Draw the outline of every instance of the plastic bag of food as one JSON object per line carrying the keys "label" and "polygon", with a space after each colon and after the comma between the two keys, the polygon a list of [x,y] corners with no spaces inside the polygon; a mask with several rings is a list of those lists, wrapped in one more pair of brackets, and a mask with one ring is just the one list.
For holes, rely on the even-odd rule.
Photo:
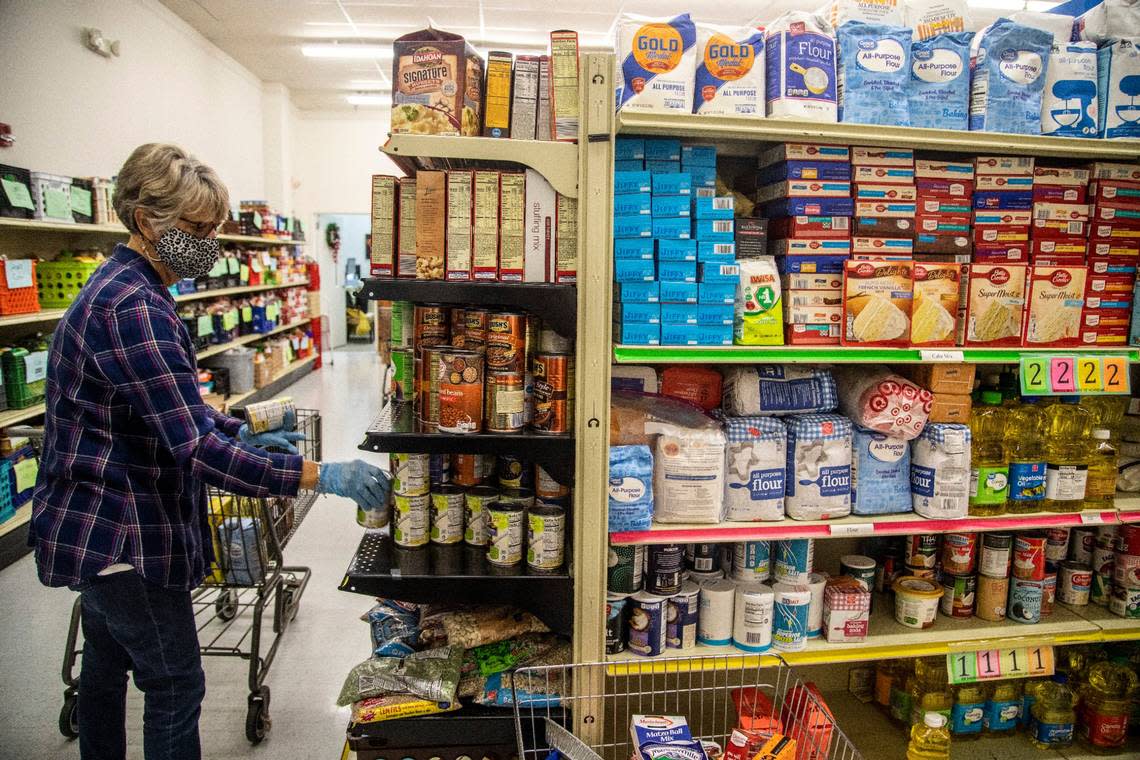
{"label": "plastic bag of food", "polygon": [[833,0],[818,11],[818,15],[824,17],[832,27],[837,29],[848,21],[856,21],[901,26],[904,22],[903,12],[897,0]]}
{"label": "plastic bag of food", "polygon": [[647,530],[651,527],[654,506],[653,489],[653,456],[648,445],[633,445],[629,446],[611,446],[609,460],[609,491],[608,524],[610,533],[635,530]]}
{"label": "plastic bag of food", "polygon": [[836,378],[840,391],[840,411],[858,425],[895,437],[910,441],[920,434],[927,421],[934,395],[909,380],[891,372],[885,367],[865,367],[847,367],[836,371]]}
{"label": "plastic bag of food", "polygon": [[942,519],[965,518],[968,514],[971,475],[970,460],[971,436],[969,426],[946,423],[931,423],[926,426],[920,436],[911,442],[911,484],[912,504],[915,512],[927,518]]}
{"label": "plastic bag of food", "polygon": [[773,417],[752,416],[748,417],[728,417],[724,419],[726,438],[725,519],[732,521],[774,521],[784,519],[784,499],[786,468],[787,430],[783,421]]}
{"label": "plastic bag of food", "polygon": [[808,414],[788,417],[787,464],[785,510],[790,518],[800,520],[832,519],[850,514],[851,502],[852,424],[846,417],[834,414]]}
{"label": "plastic bag of food", "polygon": [[706,416],[700,425],[684,426],[661,423],[654,449],[654,520],[658,522],[715,523],[723,519],[724,503],[725,436],[719,425]]}
{"label": "plastic bag of food", "polygon": [[458,689],[459,698],[472,698],[480,695],[489,676],[516,668],[544,664],[556,664],[546,662],[544,658],[559,657],[558,650],[570,646],[566,639],[555,634],[527,634],[507,640],[466,650],[461,668],[461,679]]}
{"label": "plastic bag of food", "polygon": [[345,706],[364,699],[389,694],[408,694],[431,701],[451,703],[455,701],[463,653],[462,648],[453,646],[413,653],[405,657],[386,657],[369,659],[353,667],[346,678],[337,701],[338,706]]}
{"label": "plastic bag of food", "polygon": [[858,515],[889,514],[910,512],[912,508],[910,489],[910,445],[906,439],[886,435],[880,432],[856,425],[853,436],[852,471],[852,512]]}
{"label": "plastic bag of food", "polygon": [[394,694],[364,699],[352,704],[352,723],[357,724],[365,724],[448,712],[460,709],[461,705],[457,702],[438,702],[404,694]]}
{"label": "plastic bag of food", "polygon": [[617,21],[617,109],[665,113],[692,113],[694,78],[696,67],[696,29],[688,13],[671,18],[649,18],[632,14],[622,14]]}
{"label": "plastic bag of food", "polygon": [[969,50],[973,36],[971,32],[939,34],[927,40],[916,39],[912,46],[912,70],[909,94],[911,126],[925,128],[937,128],[967,131],[968,127],[970,93]]}
{"label": "plastic bag of food", "polygon": [[1042,97],[1053,39],[1049,32],[1021,25],[1003,18],[978,33],[972,44],[971,77],[970,130],[1036,135],[1040,134]]}
{"label": "plastic bag of food", "polygon": [[845,122],[882,125],[911,126],[908,91],[911,72],[911,47],[913,34],[911,28],[854,21],[848,21],[837,29],[837,38],[840,54],[838,100],[839,121]]}
{"label": "plastic bag of food", "polygon": [[1074,17],[1050,12],[1040,12],[1024,10],[1009,14],[1008,18],[1016,23],[1046,31],[1053,35],[1055,45],[1063,46],[1072,41],[1074,25],[1076,20]]}
{"label": "plastic bag of food", "polygon": [[1105,0],[1094,6],[1077,18],[1074,28],[1074,39],[1089,40],[1101,45],[1113,39],[1140,36],[1140,4],[1135,0]]}
{"label": "plastic bag of food", "polygon": [[693,402],[660,395],[621,390],[611,392],[610,446],[618,446],[643,444],[653,445],[654,437],[660,433],[660,425],[665,424],[686,427],[706,425],[710,418]]}
{"label": "plastic bag of food", "polygon": [[419,637],[419,606],[411,603],[389,599],[379,599],[374,607],[364,616],[370,627],[375,657],[404,656],[412,653]]}
{"label": "plastic bag of food", "polygon": [[765,113],[765,56],[763,31],[752,27],[721,27],[698,22],[696,26],[696,62],[693,113],[707,115],[764,117]]}
{"label": "plastic bag of food", "polygon": [[727,369],[723,393],[723,406],[726,413],[737,416],[760,415],[786,415],[834,411],[838,403],[835,383],[830,369],[781,365],[757,365],[753,366],[734,366]]}
{"label": "plastic bag of food", "polygon": [[766,110],[768,116],[796,118],[833,123],[837,121],[836,66],[836,43],[832,28],[823,18],[811,13],[800,11],[788,11],[767,25],[765,38],[767,79]]}
{"label": "plastic bag of food", "polygon": [[1099,114],[1098,81],[1098,55],[1095,43],[1085,41],[1060,44],[1054,44],[1051,50],[1042,102],[1041,121],[1041,134],[1071,137],[1097,138]]}
{"label": "plastic bag of food", "polygon": [[906,23],[914,30],[916,39],[925,40],[940,34],[964,32],[970,24],[965,0],[903,0]]}
{"label": "plastic bag of food", "polygon": [[426,613],[421,621],[421,641],[436,645],[446,645],[468,649],[531,633],[549,633],[549,628],[540,620],[532,614],[510,606],[480,606],[467,608],[451,609],[437,613]]}

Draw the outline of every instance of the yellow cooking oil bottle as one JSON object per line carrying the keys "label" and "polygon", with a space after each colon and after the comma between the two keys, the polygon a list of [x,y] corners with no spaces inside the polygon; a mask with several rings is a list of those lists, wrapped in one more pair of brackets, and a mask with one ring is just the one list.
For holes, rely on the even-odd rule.
{"label": "yellow cooking oil bottle", "polygon": [[981,393],[981,405],[973,408],[969,424],[971,435],[971,485],[968,511],[970,515],[1003,515],[1009,488],[1009,472],[1004,450],[1005,429],[1008,423],[1009,409],[1002,406],[1002,393],[988,390]]}
{"label": "yellow cooking oil bottle", "polygon": [[951,712],[950,731],[955,741],[977,739],[982,735],[984,711],[986,700],[986,689],[983,683],[968,683],[954,687],[953,692],[954,699]]}
{"label": "yellow cooking oil bottle", "polygon": [[1023,686],[1022,709],[1019,724],[1019,728],[1024,731],[1028,731],[1030,722],[1032,717],[1032,708],[1036,701],[1038,692],[1049,679],[1045,677],[1039,677],[1035,678],[1028,678],[1023,680]]}
{"label": "yellow cooking oil bottle", "polygon": [[1031,708],[1031,715],[1028,725],[1028,738],[1033,745],[1041,749],[1056,749],[1070,746],[1073,742],[1076,719],[1075,705],[1076,700],[1069,686],[1067,676],[1057,673],[1051,680],[1042,680],[1034,690],[1036,697]]}
{"label": "yellow cooking oil bottle", "polygon": [[1101,396],[1081,396],[1080,405],[1089,410],[1094,428],[1105,428],[1111,430],[1113,441],[1118,438],[1128,403],[1127,397],[1123,397],[1111,395]]}
{"label": "yellow cooking oil bottle", "polygon": [[918,658],[915,662],[915,672],[910,686],[911,704],[910,724],[921,723],[923,714],[931,712],[936,712],[942,715],[949,724],[954,701],[953,694],[949,686],[945,658]]}
{"label": "yellow cooking oil bottle", "polygon": [[910,760],[949,760],[950,756],[951,733],[948,727],[945,716],[937,712],[926,712],[920,721],[915,723],[911,728],[906,758]]}
{"label": "yellow cooking oil bottle", "polygon": [[1123,747],[1127,737],[1132,698],[1137,694],[1138,681],[1137,674],[1126,664],[1105,660],[1091,665],[1087,671],[1084,685],[1081,692],[1082,716],[1080,730],[1081,742],[1095,753],[1111,754]]}
{"label": "yellow cooking oil bottle", "polygon": [[1045,498],[1041,508],[1051,512],[1079,512],[1085,497],[1088,471],[1088,453],[1091,434],[1091,413],[1078,403],[1078,396],[1061,397],[1060,402],[1049,405],[1045,408],[1046,426],[1045,431],[1046,457],[1047,465]]}
{"label": "yellow cooking oil bottle", "polygon": [[1023,514],[1041,511],[1045,495],[1046,467],[1045,441],[1044,437],[1045,417],[1043,406],[1036,397],[1024,397],[1021,403],[1010,409],[1008,422],[1005,428],[1004,444],[1009,470],[1009,487],[1006,508],[1007,513]]}
{"label": "yellow cooking oil bottle", "polygon": [[1009,680],[996,682],[989,689],[984,710],[983,722],[985,731],[988,735],[998,737],[1012,735],[1018,726],[1022,707],[1022,683],[1017,680]]}
{"label": "yellow cooking oil bottle", "polygon": [[1111,439],[1111,431],[1107,428],[1100,427],[1092,429],[1085,498],[1082,509],[1113,510],[1118,470],[1118,451]]}
{"label": "yellow cooking oil bottle", "polygon": [[910,726],[912,709],[911,692],[914,680],[914,669],[913,662],[909,660],[898,661],[891,673],[890,698],[890,716],[893,721],[904,726]]}

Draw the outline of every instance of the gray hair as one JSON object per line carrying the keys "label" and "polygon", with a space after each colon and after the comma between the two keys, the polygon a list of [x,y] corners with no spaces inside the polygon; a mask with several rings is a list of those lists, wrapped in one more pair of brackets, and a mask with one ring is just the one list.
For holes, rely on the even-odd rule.
{"label": "gray hair", "polygon": [[229,210],[229,198],[227,190],[214,170],[180,148],[171,144],[149,143],[135,149],[120,170],[116,180],[113,204],[119,219],[133,233],[140,234],[134,212],[141,209],[157,234],[161,234],[186,213],[204,212],[220,222],[225,220]]}

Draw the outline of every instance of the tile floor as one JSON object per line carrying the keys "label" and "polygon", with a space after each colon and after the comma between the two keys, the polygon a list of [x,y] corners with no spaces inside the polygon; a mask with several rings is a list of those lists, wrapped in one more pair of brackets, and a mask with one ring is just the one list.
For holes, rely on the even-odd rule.
{"label": "tile floor", "polygon": [[[206,658],[207,692],[200,723],[204,758],[284,758],[307,760],[339,758],[348,717],[348,708],[336,708],[335,700],[348,669],[369,655],[367,627],[357,618],[371,606],[367,598],[336,590],[360,535],[351,501],[334,497],[320,497],[284,553],[287,563],[311,566],[313,574],[296,619],[285,634],[267,679],[271,692],[272,732],[262,744],[252,748],[244,738],[248,662],[231,657]],[[39,585],[30,555],[0,572],[0,599],[5,603],[0,618],[0,693],[0,756],[28,760],[78,758],[78,743],[65,740],[56,728],[63,692],[60,672],[73,593],[65,589],[49,589]],[[299,407],[322,410],[325,458],[330,461],[372,456],[355,449],[379,404],[380,362],[371,347],[336,352],[333,364],[307,376],[288,390]],[[129,759],[142,758],[142,698],[132,687],[128,703]]]}

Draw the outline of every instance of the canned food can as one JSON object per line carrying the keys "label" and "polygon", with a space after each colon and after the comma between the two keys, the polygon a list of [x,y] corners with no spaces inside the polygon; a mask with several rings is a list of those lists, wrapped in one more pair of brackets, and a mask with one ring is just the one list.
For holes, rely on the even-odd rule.
{"label": "canned food can", "polygon": [[429,541],[430,519],[429,496],[425,494],[414,496],[393,495],[393,540],[397,545],[410,548],[425,546]]}
{"label": "canned food can", "polygon": [[862,555],[845,555],[840,558],[840,575],[848,575],[861,583],[868,592],[875,590],[875,580],[877,564],[873,558]]}
{"label": "canned food can", "polygon": [[666,648],[687,649],[696,646],[698,619],[699,621],[699,586],[692,582],[684,582],[679,592],[668,599],[666,613]]}
{"label": "canned food can", "polygon": [[465,491],[460,485],[446,484],[431,493],[431,517],[430,538],[432,542],[442,544],[455,544],[463,540],[464,529]]}
{"label": "canned food can", "polygon": [[357,523],[362,527],[368,529],[377,529],[385,527],[389,522],[389,508],[386,503],[381,509],[366,509],[360,506],[357,507]]}
{"label": "canned food can", "polygon": [[419,348],[434,346],[445,345],[449,342],[450,322],[449,309],[440,304],[424,303],[414,305],[414,345]]}
{"label": "canned food can", "polygon": [[627,603],[630,609],[628,647],[631,652],[644,656],[658,656],[664,652],[666,645],[666,632],[665,617],[668,598],[645,591],[641,591],[631,596]]}
{"label": "canned food can", "polygon": [[504,488],[499,489],[499,497],[498,502],[502,504],[510,504],[519,506],[524,509],[529,509],[535,505],[534,493],[531,489],[521,488],[516,489]]}
{"label": "canned food can", "polygon": [[568,497],[570,494],[570,487],[559,482],[544,468],[540,465],[536,465],[535,474],[535,489],[536,497],[542,499],[554,499]]}
{"label": "canned food can", "polygon": [[429,493],[430,489],[430,455],[414,453],[389,453],[389,467],[391,479],[391,489],[393,494],[403,496],[417,496]]}
{"label": "canned food can", "polygon": [[975,573],[977,562],[977,533],[946,533],[942,541],[942,568],[944,572],[954,575],[968,575]]}
{"label": "canned food can", "polygon": [[415,375],[416,371],[415,352],[410,348],[393,348],[390,353],[393,372],[390,391],[396,401],[402,403],[411,402],[415,398],[416,390]]}
{"label": "canned food can", "polygon": [[555,570],[561,567],[564,561],[565,525],[566,521],[565,512],[561,507],[537,505],[527,512],[528,525],[527,562],[528,566],[537,570]]}
{"label": "canned food can", "polygon": [[1129,588],[1140,588],[1140,555],[1133,555],[1116,552],[1114,562],[1114,572],[1113,576],[1114,584]]}
{"label": "canned food can", "polygon": [[524,524],[525,508],[517,504],[505,504],[501,501],[486,506],[488,518],[489,538],[487,558],[491,564],[508,567],[519,564],[523,558]]}
{"label": "canned food can", "polygon": [[414,347],[415,332],[414,327],[415,320],[413,303],[408,301],[393,301],[391,305],[390,332],[389,342],[392,347],[409,348]]}
{"label": "canned food can", "polygon": [[614,545],[610,544],[608,552],[607,571],[607,589],[612,592],[630,594],[642,590],[645,563],[646,547],[642,545],[633,546],[627,545]]}
{"label": "canned food can", "polygon": [[1031,580],[1015,577],[1010,579],[1009,596],[1007,607],[1007,617],[1011,620],[1022,623],[1030,624],[1039,622],[1041,617],[1041,609],[1044,593],[1044,580]]}
{"label": "canned food can", "polygon": [[1047,562],[1046,565],[1045,575],[1042,581],[1043,587],[1043,592],[1041,608],[1041,615],[1044,617],[1052,614],[1055,602],[1058,582],[1058,569],[1055,563]]}
{"label": "canned food can", "polygon": [[1045,559],[1050,562],[1060,562],[1067,559],[1068,551],[1069,536],[1070,532],[1068,528],[1052,528],[1047,530],[1046,536]]}
{"label": "canned food can", "polygon": [[689,569],[701,572],[711,572],[717,568],[718,558],[718,545],[714,543],[695,543],[686,545],[686,564]]}
{"label": "canned food can", "polygon": [[743,583],[763,582],[768,580],[771,574],[770,544],[765,540],[740,542],[734,544],[734,549],[732,569],[732,578]]}
{"label": "canned food can", "polygon": [[1002,621],[1006,616],[1010,579],[1006,576],[997,577],[993,576],[979,575],[976,581],[976,594],[975,617],[992,622]]}
{"label": "canned food can", "polygon": [[515,312],[494,312],[488,314],[485,339],[488,369],[493,371],[524,372],[526,368],[526,315]]}
{"label": "canned food can", "polygon": [[534,502],[536,506],[554,506],[566,510],[570,509],[571,505],[571,501],[569,497],[557,498],[540,498],[536,497]]}
{"label": "canned food can", "polygon": [[1133,587],[1114,584],[1108,606],[1110,611],[1117,616],[1129,619],[1140,619],[1140,587]]}
{"label": "canned food can", "polygon": [[905,575],[912,576],[926,580],[935,581],[939,581],[937,568],[918,567],[906,566],[903,573]]}
{"label": "canned food can", "polygon": [[296,421],[296,407],[291,397],[282,397],[275,399],[246,405],[244,408],[246,423],[250,432],[255,433],[262,433],[283,428],[287,415],[291,414]]}
{"label": "canned food can", "polygon": [[813,570],[814,558],[814,539],[787,539],[776,541],[774,548],[774,555],[772,559],[772,575],[776,581],[791,584],[807,583],[808,577]]}
{"label": "canned food can", "polygon": [[1045,575],[1045,548],[1046,538],[1044,534],[1039,532],[1018,533],[1014,538],[1012,573],[1013,577],[1023,580],[1042,581]]}
{"label": "canned food can", "polygon": [[539,332],[538,347],[538,352],[549,353],[569,353],[573,351],[573,341],[563,336],[553,329],[548,327],[542,327]]}
{"label": "canned food can", "polygon": [[1094,527],[1078,527],[1071,530],[1070,535],[1069,554],[1068,559],[1080,563],[1087,564],[1091,562],[1091,556],[1096,540],[1096,532]]}
{"label": "canned food can", "polygon": [[435,432],[438,428],[440,413],[439,393],[440,387],[440,377],[439,366],[442,353],[442,349],[431,347],[422,349],[421,362],[421,385],[419,394],[420,402],[419,408],[421,427],[422,432]]}
{"label": "canned food can", "polygon": [[1113,582],[1111,573],[1105,574],[1098,571],[1094,571],[1091,582],[1090,597],[1090,601],[1094,604],[1105,607],[1109,605],[1110,600],[1113,590]]}
{"label": "canned food can", "polygon": [[1112,524],[1104,524],[1096,527],[1096,539],[1098,543],[1102,543],[1115,549],[1119,547],[1119,526]]}
{"label": "canned food can", "polygon": [[484,404],[488,431],[510,433],[521,432],[525,426],[524,378],[522,373],[492,371],[487,374],[485,380],[485,399]]}
{"label": "canned food can", "polygon": [[903,553],[899,550],[891,550],[883,554],[882,560],[876,568],[875,585],[874,591],[878,593],[885,593],[890,591],[895,580],[902,575],[903,561]]}
{"label": "canned food can", "polygon": [[905,564],[911,568],[934,568],[937,564],[940,534],[916,534],[908,536],[905,546]]}
{"label": "canned food can", "polygon": [[498,490],[488,486],[475,486],[465,491],[464,497],[464,542],[473,546],[486,546],[489,540],[488,513],[488,507],[498,501]]}
{"label": "canned food can", "polygon": [[431,454],[429,460],[429,482],[433,486],[451,481],[451,460],[450,455],[444,454]]}
{"label": "canned food can", "polygon": [[532,426],[535,432],[550,434],[568,434],[573,426],[574,386],[574,356],[569,354],[536,353],[532,369],[534,377],[534,416]]}
{"label": "canned food can", "polygon": [[489,455],[463,453],[451,455],[452,471],[452,480],[457,484],[470,487],[483,484],[493,465],[493,458]]}
{"label": "canned food can", "polygon": [[978,565],[978,574],[994,577],[1008,577],[1011,568],[1013,536],[1007,533],[982,533]]}
{"label": "canned food can", "polygon": [[1090,566],[1068,561],[1060,562],[1058,573],[1057,599],[1063,604],[1074,606],[1086,606],[1090,600],[1093,577],[1093,571]]}
{"label": "canned food can", "polygon": [[483,428],[483,356],[477,352],[455,349],[446,349],[439,352],[439,420],[438,429],[442,432],[468,434],[480,432]]}
{"label": "canned food can", "polygon": [[467,308],[464,313],[464,347],[469,350],[483,351],[486,347],[486,341],[489,310]]}
{"label": "canned food can", "polygon": [[450,314],[450,345],[457,348],[467,348],[465,337],[465,323],[467,310],[462,308],[452,307]]}
{"label": "canned food can", "polygon": [[1115,563],[1115,553],[1111,548],[1103,547],[1095,547],[1092,554],[1092,560],[1091,567],[1094,572],[1112,577]]}
{"label": "canned food can", "polygon": [[941,613],[947,616],[958,618],[968,618],[974,616],[977,591],[977,578],[973,574],[965,575],[944,574],[942,579],[943,595],[940,605]]}
{"label": "canned food can", "polygon": [[530,461],[511,454],[504,454],[496,457],[494,463],[494,474],[500,487],[508,489],[532,489],[534,472],[533,466]]}
{"label": "canned food can", "polygon": [[721,580],[725,578],[724,570],[717,569],[706,571],[691,570],[687,571],[686,576],[687,580],[691,580],[699,585],[717,580]]}
{"label": "canned food can", "polygon": [[670,596],[679,592],[682,584],[682,574],[684,570],[684,547],[680,544],[663,544],[649,546],[647,554],[646,577],[646,590],[654,594]]}
{"label": "canned food can", "polygon": [[1140,555],[1140,524],[1134,523],[1129,523],[1118,526],[1117,533],[1117,548],[1122,554],[1136,555]]}
{"label": "canned food can", "polygon": [[617,654],[625,650],[628,637],[628,594],[608,592],[606,603],[606,654]]}

